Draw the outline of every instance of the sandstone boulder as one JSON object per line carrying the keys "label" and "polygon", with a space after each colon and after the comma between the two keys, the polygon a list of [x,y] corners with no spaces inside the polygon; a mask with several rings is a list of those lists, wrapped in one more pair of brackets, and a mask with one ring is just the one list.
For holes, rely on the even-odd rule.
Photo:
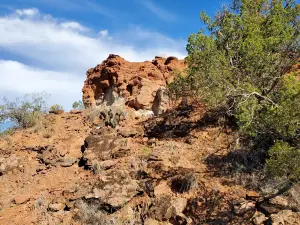
{"label": "sandstone boulder", "polygon": [[165,86],[173,80],[173,72],[177,70],[182,71],[186,68],[185,62],[174,57],[163,58],[161,57],[156,57],[152,62],[148,61],[144,62],[129,62],[117,55],[109,55],[109,57],[99,65],[87,71],[87,77],[82,90],[83,94],[83,101],[86,107],[99,105],[105,102],[111,105],[119,98],[121,97],[125,99],[125,104],[137,110],[142,109],[154,110],[157,114],[167,107],[165,93],[163,87]]}

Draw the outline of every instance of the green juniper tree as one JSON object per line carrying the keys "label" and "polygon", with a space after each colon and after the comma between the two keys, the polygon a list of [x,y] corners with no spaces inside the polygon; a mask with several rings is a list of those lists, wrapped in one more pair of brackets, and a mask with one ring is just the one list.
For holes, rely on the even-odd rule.
{"label": "green juniper tree", "polygon": [[[278,141],[287,143],[283,147],[289,146],[289,150],[299,156],[300,140],[300,74],[292,71],[292,67],[300,57],[300,5],[293,0],[234,0],[232,5],[223,9],[212,18],[203,12],[199,15],[206,28],[201,30],[196,34],[191,34],[188,40],[187,50],[188,54],[187,60],[189,67],[186,76],[177,78],[170,86],[171,91],[181,93],[181,87],[188,88],[190,95],[199,97],[206,105],[208,109],[222,109],[227,115],[232,116],[236,119],[241,135],[248,137],[257,149],[267,150]],[[273,166],[276,161],[287,157],[279,157],[276,150],[269,161]]]}

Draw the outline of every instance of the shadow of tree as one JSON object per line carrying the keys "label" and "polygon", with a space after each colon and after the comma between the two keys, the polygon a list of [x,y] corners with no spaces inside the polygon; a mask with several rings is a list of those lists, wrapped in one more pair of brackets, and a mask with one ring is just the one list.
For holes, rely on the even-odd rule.
{"label": "shadow of tree", "polygon": [[213,171],[215,176],[230,176],[233,172],[237,171],[245,173],[250,173],[262,169],[264,164],[265,158],[265,153],[257,151],[257,152],[249,150],[243,149],[236,149],[238,150],[231,151],[224,155],[212,154],[208,156],[205,160],[208,170]]}
{"label": "shadow of tree", "polygon": [[[152,137],[160,139],[181,138],[189,136],[192,130],[196,129],[203,128],[210,126],[220,126],[218,118],[224,114],[222,109],[217,110],[213,112],[206,112],[203,104],[186,104],[182,102],[179,106],[175,108],[164,113],[158,117],[151,118],[141,124],[145,129],[145,133],[148,137]],[[194,121],[191,118],[192,114],[197,114],[200,119]]]}
{"label": "shadow of tree", "polygon": [[220,192],[215,190],[210,191],[205,191],[204,193],[200,193],[196,196],[200,196],[202,197],[197,197],[189,200],[186,208],[183,213],[189,217],[193,220],[193,224],[213,224],[217,225],[228,224],[253,224],[250,222],[254,212],[250,211],[242,215],[237,215],[232,213],[233,209],[233,199]]}

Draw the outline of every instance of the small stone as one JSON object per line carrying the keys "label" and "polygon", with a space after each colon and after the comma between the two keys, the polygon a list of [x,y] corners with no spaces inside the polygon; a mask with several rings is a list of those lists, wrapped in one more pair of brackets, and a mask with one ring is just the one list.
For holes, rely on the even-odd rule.
{"label": "small stone", "polygon": [[77,161],[77,159],[75,158],[67,158],[63,160],[60,165],[63,167],[69,167],[76,163]]}
{"label": "small stone", "polygon": [[73,114],[81,114],[82,112],[82,110],[70,110],[70,113]]}
{"label": "small stone", "polygon": [[248,191],[246,195],[246,199],[248,200],[252,200],[255,201],[259,199],[260,197],[259,193],[258,193],[254,191]]}
{"label": "small stone", "polygon": [[93,191],[94,193],[94,197],[97,198],[104,198],[106,194],[104,190],[100,190],[96,188],[95,187]]}
{"label": "small stone", "polygon": [[270,214],[275,214],[281,211],[281,209],[275,205],[270,204],[266,202],[260,205],[260,206],[264,211],[265,212],[269,215]]}
{"label": "small stone", "polygon": [[49,210],[55,212],[63,210],[65,208],[65,204],[61,203],[56,203],[54,204],[50,204],[48,207]]}
{"label": "small stone", "polygon": [[273,214],[270,216],[271,222],[272,225],[279,225],[288,224],[285,222],[291,222],[291,217],[293,216],[293,212],[290,210],[284,210],[277,213],[278,214]]}
{"label": "small stone", "polygon": [[23,204],[29,201],[31,197],[31,195],[27,194],[22,194],[24,195],[19,195],[14,198],[15,205],[16,204]]}
{"label": "small stone", "polygon": [[171,189],[168,185],[166,181],[163,181],[159,183],[154,189],[154,194],[156,197],[163,196],[161,195],[172,193]]}
{"label": "small stone", "polygon": [[277,197],[272,198],[269,202],[274,205],[276,205],[280,207],[287,207],[289,205],[288,201],[284,198],[280,196],[275,196]]}
{"label": "small stone", "polygon": [[118,163],[118,160],[105,160],[107,161],[103,161],[97,164],[97,167],[101,169],[105,170],[109,169],[114,166]]}
{"label": "small stone", "polygon": [[186,219],[187,224],[192,224],[193,222],[193,220],[189,217],[187,218]]}
{"label": "small stone", "polygon": [[172,217],[174,218],[181,215],[185,208],[187,204],[187,199],[183,198],[177,198],[171,201],[171,207],[167,209],[167,213],[166,211],[165,216],[166,218],[170,218]]}
{"label": "small stone", "polygon": [[260,225],[262,224],[268,219],[263,213],[256,211],[254,215],[252,220],[255,225]]}
{"label": "small stone", "polygon": [[85,199],[90,199],[95,197],[96,196],[92,193],[88,194],[85,196]]}
{"label": "small stone", "polygon": [[251,202],[244,202],[246,203],[241,203],[243,204],[239,205],[234,206],[234,213],[238,215],[242,215],[248,212],[249,211],[255,210],[255,203]]}

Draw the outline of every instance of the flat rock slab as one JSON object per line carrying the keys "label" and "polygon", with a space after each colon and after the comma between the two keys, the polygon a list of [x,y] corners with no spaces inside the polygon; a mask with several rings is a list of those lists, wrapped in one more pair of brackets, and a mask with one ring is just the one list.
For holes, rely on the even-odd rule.
{"label": "flat rock slab", "polygon": [[14,203],[20,205],[18,204],[23,204],[29,201],[31,197],[31,195],[27,194],[21,194],[23,195],[19,195],[17,196],[13,199]]}

